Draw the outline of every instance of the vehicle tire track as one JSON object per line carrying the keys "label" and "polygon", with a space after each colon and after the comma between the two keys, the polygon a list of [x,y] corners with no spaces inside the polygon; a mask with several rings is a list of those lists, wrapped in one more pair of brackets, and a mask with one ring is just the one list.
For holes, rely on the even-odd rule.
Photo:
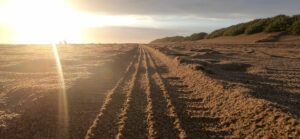
{"label": "vehicle tire track", "polygon": [[127,98],[127,99],[123,107],[124,107],[123,111],[120,116],[119,128],[119,132],[116,138],[148,138],[148,129],[146,108],[147,106],[147,99],[146,94],[145,92],[147,88],[147,84],[145,83],[146,79],[145,60],[145,54],[143,50],[141,48],[141,54],[138,68],[134,78],[133,79],[131,84],[130,85],[132,90],[128,91]]}
{"label": "vehicle tire track", "polygon": [[181,122],[175,110],[175,108],[170,98],[169,93],[160,72],[159,73],[158,68],[151,55],[148,51],[146,52],[147,56],[147,63],[149,66],[149,74],[152,75],[150,80],[151,92],[150,96],[152,101],[153,101],[152,106],[154,123],[155,123],[153,127],[155,128],[158,133],[155,135],[161,138],[186,138],[186,133],[183,129],[181,125]]}
{"label": "vehicle tire track", "polygon": [[108,94],[105,102],[101,109],[99,114],[93,124],[87,132],[86,139],[93,138],[186,138],[186,134],[182,127],[174,106],[171,101],[170,97],[163,79],[153,58],[147,50],[142,47],[139,47],[138,55],[127,68],[125,76],[119,80],[115,87]]}
{"label": "vehicle tire track", "polygon": [[118,134],[119,128],[118,130],[119,115],[121,114],[124,104],[126,101],[128,94],[124,93],[129,91],[130,92],[132,85],[131,85],[133,81],[134,82],[140,63],[141,55],[141,51],[139,48],[139,51],[137,55],[139,55],[136,59],[131,62],[126,71],[126,73],[123,78],[121,78],[113,89],[109,92],[105,101],[103,105],[100,110],[100,112],[87,132],[85,139],[96,138],[116,138],[114,137]]}
{"label": "vehicle tire track", "polygon": [[147,102],[147,109],[146,107],[147,115],[148,132],[148,136],[151,139],[157,137],[157,131],[155,127],[157,125],[154,121],[153,101],[152,102],[151,91],[153,90],[151,84],[149,72],[149,67],[148,56],[146,54],[145,49],[143,49],[145,62],[145,66],[146,82],[147,86],[146,90]]}

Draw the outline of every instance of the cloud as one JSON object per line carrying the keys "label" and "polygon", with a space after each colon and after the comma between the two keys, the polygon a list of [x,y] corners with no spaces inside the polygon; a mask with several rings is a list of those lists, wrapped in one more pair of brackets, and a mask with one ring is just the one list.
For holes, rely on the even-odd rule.
{"label": "cloud", "polygon": [[143,15],[176,16],[185,16],[190,15],[204,17],[229,18],[255,18],[259,17],[272,16],[278,14],[299,14],[299,9],[300,1],[298,0],[235,0],[87,0],[67,0],[76,8],[83,11],[97,13],[112,15]]}
{"label": "cloud", "polygon": [[284,0],[286,1],[278,0],[67,0],[74,8],[84,12],[103,15],[131,16],[140,18],[132,27],[113,27],[91,28],[84,31],[90,36],[85,39],[86,42],[119,42],[117,43],[126,42],[148,42],[154,39],[167,36],[184,35],[189,35],[196,32],[210,32],[216,29],[251,20],[257,18],[263,18],[280,14],[286,14],[291,15],[299,13],[298,5],[300,5],[300,0]]}

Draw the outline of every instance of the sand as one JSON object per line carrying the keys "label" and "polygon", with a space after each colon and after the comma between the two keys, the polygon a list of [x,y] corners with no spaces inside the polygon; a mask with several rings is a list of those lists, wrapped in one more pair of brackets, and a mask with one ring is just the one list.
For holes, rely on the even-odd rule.
{"label": "sand", "polygon": [[[192,90],[190,93],[176,93],[177,98],[183,98],[196,101],[184,102],[180,105],[185,107],[180,112],[184,111],[188,116],[202,120],[208,123],[198,122],[198,130],[202,127],[204,131],[193,132],[189,133],[191,137],[200,136],[204,132],[208,138],[212,137],[231,138],[252,138],[257,137],[276,138],[281,137],[285,138],[290,137],[294,138],[299,137],[300,87],[300,72],[299,67],[300,59],[299,55],[300,51],[299,46],[292,44],[220,44],[183,43],[179,44],[151,45],[155,48],[154,53],[168,65],[173,69],[175,76],[182,80],[186,86],[181,88]],[[171,81],[177,85],[179,81]],[[186,130],[190,130],[190,122]]]}
{"label": "sand", "polygon": [[65,76],[68,112],[68,120],[61,123],[59,114],[60,94],[55,62],[51,46],[0,46],[0,65],[1,117],[0,137],[5,138],[256,138],[289,138],[299,138],[300,90],[300,45],[292,43],[254,43],[236,44],[193,42],[183,42],[185,43],[155,44],[83,45],[59,46],[58,48]]}

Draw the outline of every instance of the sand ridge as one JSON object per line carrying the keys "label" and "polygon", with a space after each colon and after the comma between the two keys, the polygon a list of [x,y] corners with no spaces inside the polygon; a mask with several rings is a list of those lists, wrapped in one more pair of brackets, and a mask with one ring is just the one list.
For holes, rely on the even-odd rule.
{"label": "sand ridge", "polygon": [[[180,106],[186,106],[177,111],[189,115],[182,120],[185,121],[189,116],[210,121],[207,126],[203,121],[198,123],[204,125],[202,133],[208,135],[208,137],[236,137],[234,138],[255,137],[295,137],[299,136],[299,82],[297,74],[299,71],[298,65],[299,61],[298,56],[289,53],[298,53],[299,47],[292,45],[284,45],[264,44],[259,47],[255,45],[243,44],[230,45],[222,44],[216,45],[196,43],[192,45],[188,44],[179,43],[177,44],[150,45],[154,55],[169,67],[173,74],[178,79],[183,80],[185,85],[193,91],[188,93],[174,93],[177,102],[182,102]],[[201,136],[201,131],[195,132],[189,132],[192,126],[189,124],[198,122],[194,121],[187,124],[187,136]],[[173,79],[172,81],[175,85],[180,83]],[[185,102],[190,99],[196,102]],[[197,129],[201,129],[200,125]],[[273,71],[280,71],[279,73]]]}

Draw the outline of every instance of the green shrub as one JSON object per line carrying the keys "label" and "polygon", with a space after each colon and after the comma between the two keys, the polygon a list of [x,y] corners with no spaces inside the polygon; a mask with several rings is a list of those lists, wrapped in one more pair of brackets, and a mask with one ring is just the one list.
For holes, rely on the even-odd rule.
{"label": "green shrub", "polygon": [[263,32],[264,29],[270,19],[261,19],[257,20],[249,25],[246,29],[245,32],[247,34],[251,34]]}
{"label": "green shrub", "polygon": [[199,33],[195,33],[191,35],[186,37],[180,36],[167,37],[159,39],[157,39],[151,42],[152,43],[156,43],[171,42],[177,42],[188,41],[192,41],[204,39],[206,37],[207,33],[203,32]]}
{"label": "green shrub", "polygon": [[209,39],[218,37],[223,36],[224,31],[225,33],[226,28],[221,28],[223,29],[219,29],[214,31],[208,35],[207,35],[206,39],[207,37]]}
{"label": "green shrub", "polygon": [[295,15],[290,18],[290,22],[294,23],[295,22],[299,20],[300,20],[300,15]]}
{"label": "green shrub", "polygon": [[199,40],[205,38],[209,39],[218,37],[223,36],[233,36],[245,33],[246,34],[252,34],[262,32],[279,32],[284,31],[295,34],[300,35],[300,15],[295,15],[291,17],[284,15],[279,15],[271,18],[259,19],[258,19],[245,23],[243,23],[231,26],[226,28],[222,28],[214,31],[209,34],[203,32],[199,33],[192,34],[191,36],[186,37],[180,36],[168,37],[152,41],[152,43],[161,42],[178,42],[188,40],[192,41],[197,40]]}
{"label": "green shrub", "polygon": [[185,37],[181,36],[174,36],[172,37],[167,37],[159,39],[157,39],[151,42],[151,43],[155,43],[170,42],[178,42],[186,40],[185,39]]}
{"label": "green shrub", "polygon": [[292,32],[293,28],[293,24],[298,21],[300,20],[300,15],[295,15],[289,18],[291,19],[289,20],[290,26],[287,30],[289,32],[293,33],[294,34],[293,30]]}
{"label": "green shrub", "polygon": [[249,23],[244,23],[236,25],[235,25],[228,28],[226,28],[225,32],[222,34],[225,36],[234,36],[239,35],[244,33],[246,28],[247,28],[248,24]]}
{"label": "green shrub", "polygon": [[176,36],[172,37],[167,37],[167,41],[174,42],[184,41],[185,39],[185,37],[181,36]]}
{"label": "green shrub", "polygon": [[291,32],[296,35],[300,35],[300,18],[297,22],[296,20],[291,27]]}
{"label": "green shrub", "polygon": [[199,33],[195,33],[187,37],[186,36],[186,40],[188,40],[192,41],[204,39],[207,35],[207,33],[203,32]]}
{"label": "green shrub", "polygon": [[288,31],[289,26],[291,25],[290,18],[288,16],[284,15],[279,15],[273,18],[272,19],[270,23],[268,24],[264,30],[264,31],[270,33],[268,32],[273,32]]}

